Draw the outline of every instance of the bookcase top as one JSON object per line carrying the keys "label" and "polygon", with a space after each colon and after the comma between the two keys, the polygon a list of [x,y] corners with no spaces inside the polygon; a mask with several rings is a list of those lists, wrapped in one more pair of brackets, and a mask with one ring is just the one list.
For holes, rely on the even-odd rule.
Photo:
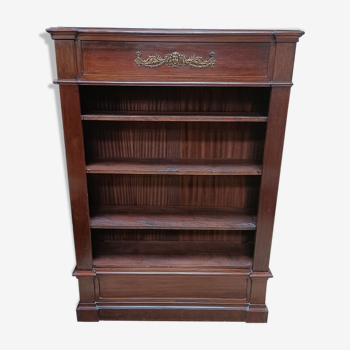
{"label": "bookcase top", "polygon": [[52,35],[52,39],[74,39],[78,34],[89,35],[115,35],[122,34],[167,36],[168,35],[193,35],[226,36],[241,37],[250,41],[253,37],[257,41],[262,41],[268,38],[270,39],[274,37],[277,41],[297,42],[299,38],[305,33],[300,30],[239,30],[217,29],[150,29],[146,28],[142,29],[132,28],[105,28],[83,27],[52,27],[45,30]]}

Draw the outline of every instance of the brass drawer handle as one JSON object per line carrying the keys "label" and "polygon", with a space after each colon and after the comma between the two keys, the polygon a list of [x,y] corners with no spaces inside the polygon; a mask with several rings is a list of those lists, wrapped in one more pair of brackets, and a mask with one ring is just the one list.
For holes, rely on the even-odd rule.
{"label": "brass drawer handle", "polygon": [[163,58],[158,55],[153,56],[149,56],[146,60],[141,60],[141,53],[139,50],[136,54],[137,58],[133,61],[138,65],[139,69],[141,67],[157,68],[165,64],[170,67],[176,68],[188,65],[189,66],[195,68],[206,68],[208,67],[213,68],[216,62],[215,56],[215,52],[210,52],[210,57],[208,60],[204,60],[201,56],[192,56],[188,58],[183,54],[176,52],[171,53],[173,54],[166,54]]}

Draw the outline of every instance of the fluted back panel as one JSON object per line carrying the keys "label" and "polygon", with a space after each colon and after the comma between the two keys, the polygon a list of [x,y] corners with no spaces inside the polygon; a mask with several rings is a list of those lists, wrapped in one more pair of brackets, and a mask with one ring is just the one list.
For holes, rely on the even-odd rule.
{"label": "fluted back panel", "polygon": [[266,123],[260,123],[240,122],[235,123],[185,122],[116,122],[84,121],[85,150],[87,158],[206,158],[249,159],[262,160]]}
{"label": "fluted back panel", "polygon": [[118,112],[122,111],[183,112],[258,112],[266,115],[267,111],[270,92],[270,88],[234,87],[166,87],[150,86],[146,88],[139,86],[80,86],[80,93],[82,114],[100,111],[114,111]]}
{"label": "fluted back panel", "polygon": [[92,232],[94,242],[112,241],[224,241],[236,243],[251,243],[254,241],[255,231],[221,231],[209,230],[203,231],[199,230],[197,231],[189,230],[191,231],[183,230],[151,230],[121,229],[93,229]]}
{"label": "fluted back panel", "polygon": [[141,206],[192,206],[215,207],[230,207],[257,208],[258,195],[260,180],[260,176],[187,176],[165,175],[134,175],[88,174],[89,197],[90,205],[94,206],[98,205]]}

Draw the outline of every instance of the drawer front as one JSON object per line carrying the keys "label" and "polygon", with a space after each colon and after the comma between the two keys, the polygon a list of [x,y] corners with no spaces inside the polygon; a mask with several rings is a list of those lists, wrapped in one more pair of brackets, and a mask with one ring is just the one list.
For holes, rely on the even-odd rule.
{"label": "drawer front", "polygon": [[253,43],[185,43],[173,42],[169,43],[163,42],[91,41],[81,41],[81,80],[117,81],[223,81],[269,81],[269,60],[271,49],[271,42]]}
{"label": "drawer front", "polygon": [[238,277],[234,278],[229,275],[198,275],[178,274],[166,275],[162,274],[148,275],[120,274],[122,275],[107,276],[99,277],[99,297],[103,299],[126,298],[193,298],[246,299],[248,278],[243,277]]}

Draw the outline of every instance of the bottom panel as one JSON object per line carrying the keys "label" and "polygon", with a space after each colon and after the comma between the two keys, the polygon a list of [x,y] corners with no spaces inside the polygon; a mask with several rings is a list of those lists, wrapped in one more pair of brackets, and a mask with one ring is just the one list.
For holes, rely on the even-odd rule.
{"label": "bottom panel", "polygon": [[79,304],[77,311],[78,321],[88,322],[101,320],[112,321],[177,321],[231,321],[253,323],[267,323],[268,311],[266,307],[257,312],[249,310],[249,304],[240,304],[229,306],[216,306],[164,306],[145,305],[137,307],[129,305],[121,306],[117,306],[113,303],[98,303],[90,305],[84,304]]}
{"label": "bottom panel", "polygon": [[247,278],[233,278],[229,275],[204,274],[202,275],[192,273],[186,274],[147,274],[142,275],[138,274],[118,274],[114,276],[107,276],[99,277],[99,294],[100,298],[191,298],[212,298],[235,299],[246,299],[247,291]]}
{"label": "bottom panel", "polygon": [[115,309],[102,308],[98,310],[100,320],[137,320],[160,321],[238,321],[245,322],[247,310],[243,308],[219,308],[215,309],[197,308],[179,308],[175,307],[173,308],[160,308],[156,309],[146,308],[137,308],[133,309],[123,308],[113,308]]}
{"label": "bottom panel", "polygon": [[268,278],[272,277],[271,272],[254,272],[248,269],[212,268],[185,268],[179,269],[174,267],[152,268],[146,266],[137,268],[114,267],[110,268],[97,268],[93,270],[76,270],[73,274],[79,278],[80,300],[77,310],[78,321],[120,320],[181,321],[243,321],[251,323],[262,323],[267,322],[268,311],[265,303],[266,285]]}

